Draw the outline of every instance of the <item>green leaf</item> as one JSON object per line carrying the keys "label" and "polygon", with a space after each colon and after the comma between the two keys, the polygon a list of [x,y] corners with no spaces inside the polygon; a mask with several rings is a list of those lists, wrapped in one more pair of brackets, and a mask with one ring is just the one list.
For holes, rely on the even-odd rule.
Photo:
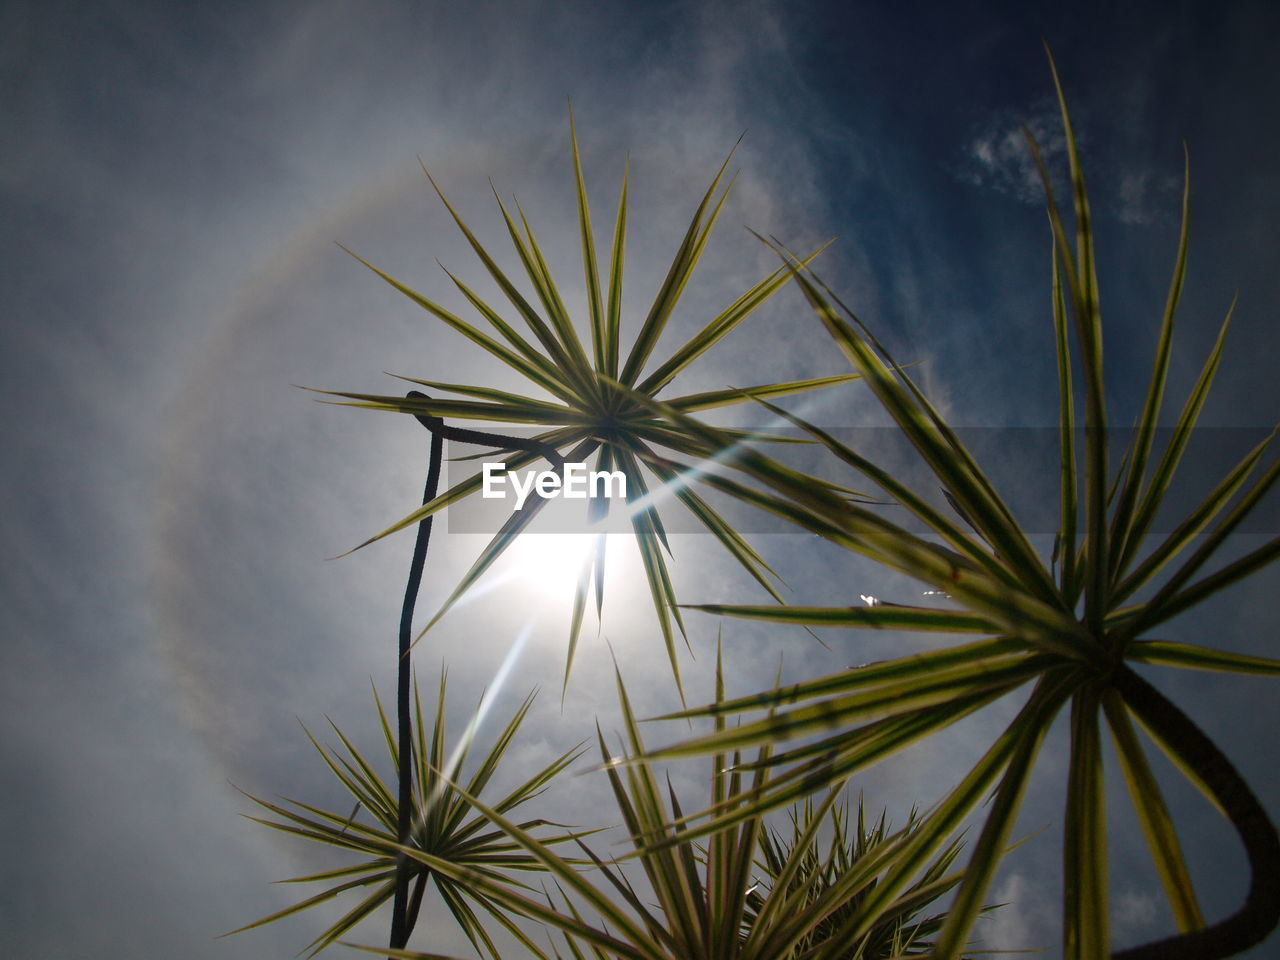
{"label": "green leaf", "polygon": [[653,455],[644,456],[644,461],[662,482],[690,511],[721,544],[726,550],[778,603],[782,603],[782,599],[764,574],[776,575],[773,571],[740,534],[689,487],[687,482],[674,470],[675,464]]}
{"label": "green leaf", "polygon": [[750,449],[726,440],[721,433],[653,399],[632,392],[634,401],[659,413],[719,453],[717,458],[780,492],[787,500],[722,481],[708,474],[707,483],[731,491],[741,500],[787,517],[837,543],[933,585],[986,614],[1005,631],[1012,632],[1070,658],[1102,662],[1102,651],[1061,607],[1057,608],[1028,593],[1013,591],[970,566],[964,558],[925,541],[880,516],[837,497],[808,477]]}
{"label": "green leaf", "polygon": [[[569,348],[572,344],[563,344],[557,340],[534,310],[492,259],[445,197],[423,163],[422,168],[433,188],[491,277],[523,318],[554,362],[570,382],[577,380],[579,389],[587,389],[585,358],[573,355]],[[538,274],[538,268],[522,243],[506,210],[499,199],[499,205],[514,245],[526,270],[532,278]]]}
{"label": "green leaf", "polygon": [[[762,399],[758,393],[752,395],[766,408],[804,430],[824,445],[841,460],[850,465],[877,484],[896,502],[926,524],[931,531],[941,536],[948,545],[971,562],[981,567],[989,574],[1016,588],[1018,582],[984,550],[962,531],[913,491],[890,474],[820,428]],[[951,497],[950,493],[944,489],[944,494]]]}
{"label": "green leaf", "polygon": [[1067,693],[1069,680],[1051,673],[1039,683],[1018,715],[958,786],[939,804],[905,843],[876,888],[868,893],[861,906],[860,914],[842,934],[847,939],[856,938],[866,931],[874,914],[892,903],[915,873],[924,867],[926,861],[959,826],[1026,741],[1051,722]]}
{"label": "green leaf", "polygon": [[797,381],[756,386],[742,389],[731,388],[689,395],[667,401],[672,408],[688,413],[743,403],[753,399],[770,396],[784,396],[854,381],[860,379],[859,374],[845,374]]}
{"label": "green leaf", "polygon": [[1077,577],[1077,550],[1078,472],[1076,458],[1076,432],[1071,357],[1059,260],[1055,249],[1052,256],[1053,320],[1055,335],[1059,390],[1060,486],[1060,521],[1055,549],[1062,564],[1061,582],[1063,595],[1074,606],[1080,587]]}
{"label": "green leaf", "polygon": [[797,282],[832,337],[867,383],[948,492],[957,500],[965,513],[1025,586],[1047,602],[1059,602],[1051,582],[1038,557],[1007,508],[987,483],[958,440],[940,430],[936,418],[917,404],[861,336],[838,316],[804,276],[797,274]]}
{"label": "green leaf", "polygon": [[571,107],[569,115],[572,150],[585,282],[592,335],[595,369],[602,371],[607,370],[608,358],[608,339],[607,324],[602,303],[601,288],[596,259],[595,244],[592,231],[587,194],[583,176]]}
{"label": "green leaf", "polygon": [[1076,258],[1072,261],[1047,171],[1032,139],[1032,144],[1049,200],[1050,214],[1059,243],[1059,253],[1068,276],[1068,285],[1079,345],[1085,392],[1085,424],[1086,534],[1088,547],[1085,557],[1085,614],[1087,623],[1095,631],[1100,630],[1104,616],[1106,582],[1109,571],[1106,505],[1107,495],[1107,426],[1103,369],[1103,345],[1090,210],[1075,136],[1056,66],[1046,43],[1046,50],[1057,96],[1066,140],[1075,218]]}
{"label": "green leaf", "polygon": [[572,409],[525,398],[516,398],[515,402],[495,403],[478,403],[470,401],[432,398],[381,395],[309,389],[313,392],[349,398],[358,402],[338,405],[419,415],[510,423],[571,424],[579,426],[590,426],[590,419]]}
{"label": "green leaf", "polygon": [[[981,640],[918,654],[866,664],[849,670],[751,695],[668,714],[654,719],[660,720],[683,719],[701,716],[728,716],[755,709],[768,709],[818,697],[884,686],[891,683],[927,682],[937,676],[953,676],[968,670],[975,679],[994,666],[1021,660],[1025,657],[1025,646],[1013,638],[1001,637]],[[675,756],[665,750],[653,756]]]}
{"label": "green leaf", "polygon": [[653,507],[638,505],[649,500],[649,491],[637,462],[631,451],[615,446],[612,452],[619,466],[627,476],[627,499],[631,522],[654,609],[657,615],[673,676],[683,701],[683,689],[680,679],[675,643],[675,635],[672,628],[673,621],[688,644],[685,630],[660,544],[667,546],[666,537],[656,511]]}
{"label": "green leaf", "polygon": [[574,594],[568,644],[562,685],[561,700],[562,707],[566,696],[570,672],[577,646],[585,612],[586,601],[592,570],[597,557],[589,556],[582,561]]}
{"label": "green leaf", "polygon": [[1173,823],[1159,786],[1150,768],[1122,699],[1114,689],[1103,693],[1102,703],[1134,806],[1179,930],[1183,933],[1203,928],[1204,923]]}
{"label": "green leaf", "polygon": [[1109,955],[1110,945],[1104,789],[1098,726],[1098,693],[1086,687],[1074,695],[1072,707],[1072,730],[1064,841],[1064,957],[1068,960],[1091,960]]}
{"label": "green leaf", "polygon": [[1139,500],[1128,529],[1125,533],[1124,550],[1116,571],[1120,574],[1124,573],[1154,521],[1159,508],[1166,498],[1169,487],[1177,470],[1217,371],[1235,304],[1234,299],[1221,327],[1216,341],[1186,402],[1153,475]]}
{"label": "green leaf", "polygon": [[690,605],[685,603],[684,609],[694,609],[715,615],[737,617],[776,623],[813,626],[935,631],[951,633],[993,633],[993,628],[983,618],[961,611],[894,605],[835,607],[704,604]]}
{"label": "green leaf", "polygon": [[[780,267],[756,283],[676,351],[636,387],[639,392],[655,395],[675,378],[678,374],[722,339],[791,279],[791,270]],[[809,264],[834,241],[828,241],[803,260],[802,264]]]}
{"label": "green leaf", "polygon": [[1126,648],[1126,659],[1159,665],[1201,670],[1272,676],[1280,676],[1280,660],[1216,650],[1189,644],[1166,641],[1135,641]]}
{"label": "green leaf", "polygon": [[[1036,654],[996,664],[975,664],[948,671],[938,670],[927,678],[885,683],[868,689],[833,697],[811,705],[794,708],[720,732],[694,738],[679,744],[678,754],[693,754],[742,748],[768,742],[791,739],[849,726],[861,722],[904,713],[997,689],[1024,681],[1043,671],[1048,658]],[[670,756],[677,754],[677,748],[668,748],[660,754]]]}
{"label": "green leaf", "polygon": [[[1243,485],[1275,435],[1274,431],[1244,457],[1208,495],[1128,577],[1114,590],[1112,603],[1121,602],[1146,583],[1208,526]],[[1243,520],[1269,490],[1280,473],[1280,468],[1273,467],[1241,505],[1228,516],[1227,520],[1197,552],[1199,563],[1185,565],[1161,589],[1168,597],[1177,591]],[[1147,608],[1158,608],[1158,602],[1154,599]]]}
{"label": "green leaf", "polygon": [[[1185,584],[1216,552],[1269,492],[1280,477],[1280,462],[1276,462],[1203,540],[1196,550],[1164,583],[1138,616],[1125,628],[1130,635],[1166,619],[1178,610],[1183,609],[1193,590],[1204,591],[1204,585],[1215,578],[1208,578],[1195,588],[1184,590]],[[1184,525],[1197,529],[1222,507],[1224,488],[1231,493],[1240,485],[1256,460],[1251,454],[1235,473],[1228,476]],[[1238,564],[1251,564],[1249,555],[1214,576],[1219,577]],[[1269,443],[1270,437],[1254,452],[1259,455],[1262,447]],[[1226,579],[1215,590],[1233,581]],[[1183,532],[1180,526],[1171,537]],[[1265,557],[1267,550],[1265,546],[1261,552]],[[1209,593],[1199,593],[1200,599]]]}
{"label": "green leaf", "polygon": [[[1145,629],[1170,619],[1216,593],[1262,569],[1280,557],[1280,537],[1277,537],[1233,562],[1182,590],[1175,596],[1161,604],[1158,618],[1152,618],[1143,624]],[[1132,622],[1138,622],[1136,616]]]}
{"label": "green leaf", "polygon": [[532,268],[530,274],[548,315],[566,350],[569,360],[588,391],[596,389],[598,385],[594,378],[587,358],[576,330],[555,284],[541,249],[522,209],[517,201],[517,209],[532,258]]}
{"label": "green leaf", "polygon": [[490,401],[518,406],[526,404],[539,404],[560,411],[574,409],[566,406],[552,404],[519,394],[480,385],[457,384],[417,378],[396,374],[389,374],[400,380],[428,387],[437,390],[443,390]]}
{"label": "green leaf", "polygon": [[553,365],[531,350],[532,357],[515,353],[419,293],[396,280],[343,246],[342,249],[404,295],[485,350],[545,389],[567,401],[573,400],[573,392],[563,384]]}
{"label": "green leaf", "polygon": [[[624,957],[646,960],[653,956],[584,923],[577,922],[534,899],[524,896],[481,872],[454,864],[412,847],[405,847],[403,853],[459,883],[475,888],[507,909],[554,926]],[[585,901],[611,925],[632,942],[644,942],[644,936],[634,925],[626,914],[584,880],[573,864],[557,856],[543,843],[455,785],[458,794],[534,859],[559,882]]]}
{"label": "green leaf", "polygon": [[653,350],[710,234],[728,193],[728,189],[723,193],[704,224],[703,218],[736,148],[736,144],[712,181],[697,208],[675,257],[623,367],[619,380],[629,385],[633,384]]}
{"label": "green leaf", "polygon": [[968,932],[982,911],[986,891],[1009,844],[1009,840],[1034,762],[1048,730],[1048,725],[1043,723],[1029,723],[1022,729],[992,803],[971,859],[935,948],[939,958],[958,957],[967,944]]}
{"label": "green leaf", "polygon": [[[316,895],[270,915],[222,935],[224,937],[259,927],[328,901],[342,893],[381,880],[394,876],[394,870],[380,872],[371,876],[363,876],[355,880],[332,887]],[[376,899],[375,907],[390,897],[394,884],[389,882],[373,894],[371,899]],[[361,869],[368,869],[362,865]]]}
{"label": "green leaf", "polygon": [[610,377],[617,377],[620,343],[622,289],[627,217],[627,203],[629,176],[629,156],[622,180],[611,250],[608,310],[605,328],[605,364],[600,369]]}
{"label": "green leaf", "polygon": [[[964,718],[1016,689],[1019,683],[1010,683],[976,695],[954,699],[944,704],[911,711],[868,724],[851,731],[844,731],[816,743],[783,752],[753,764],[742,764],[744,769],[791,765],[770,779],[766,788],[751,805],[714,807],[685,819],[705,818],[698,826],[689,829],[685,836],[692,838],[705,836],[804,799],[815,791],[843,781]],[[650,756],[679,755],[682,744],[650,752]]]}
{"label": "green leaf", "polygon": [[1152,446],[1165,388],[1171,352],[1174,318],[1184,283],[1188,248],[1190,199],[1189,153],[1184,142],[1184,183],[1180,234],[1174,268],[1162,320],[1151,377],[1142,412],[1137,421],[1123,490],[1112,521],[1112,539],[1119,549],[1112,557],[1112,579],[1116,578],[1134,548],[1129,545],[1129,526]]}

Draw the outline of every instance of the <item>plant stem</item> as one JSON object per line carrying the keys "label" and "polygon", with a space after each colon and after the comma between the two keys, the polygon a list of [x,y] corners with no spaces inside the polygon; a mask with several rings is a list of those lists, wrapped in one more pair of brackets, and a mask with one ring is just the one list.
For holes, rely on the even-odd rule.
{"label": "plant stem", "polygon": [[[420,520],[403,604],[399,632],[397,699],[398,747],[398,842],[403,848],[411,841],[413,803],[412,724],[410,700],[411,672],[410,652],[413,614],[430,538],[433,516],[428,516]],[[406,946],[417,912],[410,919],[408,897],[411,864],[405,854],[400,852],[397,856],[390,948],[401,949]],[[430,463],[423,498],[424,505],[434,499],[437,492],[443,456],[443,437],[441,432],[431,429]],[[420,897],[415,899],[415,906],[420,905]]]}
{"label": "plant stem", "polygon": [[[411,674],[412,620],[425,562],[434,515],[428,515],[420,521],[402,608],[399,632],[397,684],[398,792],[398,819],[397,842],[403,848],[410,844],[413,825],[413,775],[412,722],[410,698]],[[415,418],[431,433],[430,460],[422,502],[424,506],[437,496],[443,458],[443,443],[446,438],[466,443],[522,449],[541,454],[563,472],[564,460],[554,448],[538,441],[446,426],[442,418],[415,414]],[[391,932],[388,946],[393,949],[404,949],[415,924],[421,905],[426,879],[425,871],[419,874],[419,882],[412,898],[408,895],[413,866],[403,852],[397,855]],[[430,399],[417,390],[407,393],[410,398]]]}
{"label": "plant stem", "polygon": [[1115,686],[1145,726],[1171,747],[1210,789],[1242,840],[1251,868],[1250,887],[1243,906],[1236,913],[1211,926],[1111,954],[1114,960],[1217,960],[1237,954],[1262,941],[1280,923],[1280,837],[1255,795],[1228,759],[1198,726],[1167,698],[1126,666],[1115,673]]}

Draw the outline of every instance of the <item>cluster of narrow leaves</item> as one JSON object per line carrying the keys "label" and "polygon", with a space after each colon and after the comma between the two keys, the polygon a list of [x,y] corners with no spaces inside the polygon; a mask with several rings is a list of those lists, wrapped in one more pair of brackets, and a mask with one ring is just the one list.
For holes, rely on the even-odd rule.
{"label": "cluster of narrow leaves", "polygon": [[[821,802],[793,812],[794,833],[786,839],[770,831],[762,815],[749,815],[715,832],[701,845],[679,825],[685,814],[669,781],[664,791],[650,764],[616,759],[598,731],[601,754],[633,852],[624,859],[637,861],[648,888],[635,889],[617,860],[607,862],[579,841],[581,850],[597,869],[587,873],[475,798],[472,805],[554,877],[562,901],[537,899],[420,849],[406,851],[426,868],[462,883],[475,884],[492,901],[562,932],[566,955],[554,943],[549,947],[555,957],[639,960],[872,960],[926,953],[941,917],[917,915],[955,886],[962,874],[952,869],[959,847],[950,843],[901,894],[884,903],[871,897],[880,877],[914,838],[916,825],[891,833],[882,819],[874,830],[864,828],[860,807],[856,834],[851,834],[838,802],[843,784],[834,785]],[[767,746],[749,763],[736,753],[713,756],[710,776],[712,802],[732,808],[750,806],[766,787]],[[617,682],[630,756],[640,756],[645,749],[620,676]],[[820,831],[830,812],[836,829],[826,853],[821,852]],[[418,960],[434,955],[369,947],[367,951]],[[717,665],[717,700],[723,700],[722,672]],[[598,915],[600,923],[584,919],[583,908]],[[533,950],[535,956],[549,960],[547,952]]]}
{"label": "cluster of narrow leaves", "polygon": [[[491,937],[476,911],[477,907],[529,947],[526,934],[472,876],[509,885],[516,884],[506,871],[541,871],[539,861],[473,811],[467,799],[483,793],[508,750],[532,702],[532,694],[522,702],[466,784],[465,791],[453,782],[466,763],[477,721],[473,721],[451,754],[446,754],[445,678],[442,672],[437,709],[429,737],[415,688],[416,734],[412,747],[415,774],[414,815],[409,848],[397,844],[398,806],[394,785],[389,788],[368,760],[335,725],[333,729],[345,750],[326,749],[308,730],[307,735],[328,766],[354,800],[355,808],[343,814],[289,799],[286,806],[253,797],[249,798],[279,819],[250,818],[276,830],[340,849],[360,859],[321,873],[290,879],[288,883],[330,883],[323,891],[240,929],[249,930],[328,902],[349,891],[367,890],[362,899],[304,948],[314,954],[334,943],[393,896],[398,857],[425,854],[454,870],[436,870],[414,859],[407,928],[412,931],[428,887],[431,883],[480,956],[499,957]],[[492,810],[505,815],[538,796],[552,779],[581,754],[576,748],[563,754],[493,804]],[[399,768],[396,741],[380,700],[376,703],[393,770]],[[549,847],[573,839],[573,833],[542,835],[536,842]],[[556,825],[540,818],[519,822],[524,837],[541,827]]]}
{"label": "cluster of narrow leaves", "polygon": [[[790,832],[784,835],[766,827],[762,832],[758,861],[763,877],[760,888],[747,891],[747,925],[753,925],[770,903],[789,897],[798,911],[820,901],[825,894],[892,840],[884,812],[873,826],[867,827],[863,803],[860,796],[854,826],[850,828],[848,804],[837,800],[828,811],[829,838],[824,853],[814,838],[823,825],[822,807],[816,808],[811,798],[789,811]],[[880,917],[859,940],[847,942],[835,957],[862,960],[890,960],[931,954],[934,944],[933,939],[947,914],[920,915],[940,890],[959,882],[959,874],[949,874],[961,848],[953,843],[927,868],[908,896],[899,899],[896,913]],[[793,948],[793,956],[805,957],[837,943],[863,901],[876,887],[874,879],[823,919]],[[914,814],[907,831],[915,825]]]}
{"label": "cluster of narrow leaves", "polygon": [[[948,608],[900,605],[817,607],[702,606],[708,612],[810,626],[918,630],[975,636],[975,640],[673,715],[718,716],[765,708],[769,715],[651,753],[666,758],[770,744],[778,773],[748,803],[715,805],[693,830],[713,834],[729,822],[792,802],[822,784],[838,782],[1010,694],[1025,697],[1018,715],[903,846],[873,896],[887,904],[903,890],[914,871],[990,795],[980,834],[936,950],[940,959],[959,955],[1008,841],[1041,744],[1058,713],[1070,713],[1069,778],[1065,805],[1063,937],[1067,960],[1105,957],[1111,953],[1102,735],[1107,728],[1180,934],[1115,954],[1128,960],[1226,957],[1264,939],[1280,919],[1280,842],[1262,807],[1228,761],[1190,719],[1137,674],[1132,664],[1280,676],[1280,662],[1150,637],[1150,631],[1277,559],[1280,538],[1214,567],[1218,552],[1280,478],[1280,463],[1261,468],[1272,434],[1240,460],[1165,537],[1155,536],[1152,526],[1183,457],[1222,354],[1220,334],[1162,450],[1155,444],[1186,260],[1186,195],[1181,237],[1145,402],[1124,458],[1114,471],[1108,463],[1101,324],[1089,205],[1066,104],[1058,84],[1074,201],[1074,244],[1041,162],[1054,241],[1052,304],[1061,397],[1060,522],[1051,558],[1040,556],[995,487],[946,421],[843,303],[792,257],[798,284],[827,331],[936,477],[961,522],[831,435],[795,417],[790,418],[839,460],[884,489],[934,536],[922,539],[878,513],[838,498],[793,469],[654,402],[675,428],[703,439],[703,456],[725,456],[760,485],[753,502],[831,541],[912,577],[953,599]],[[1206,927],[1168,808],[1151,768],[1139,729],[1205,793],[1243,839],[1253,874],[1245,905],[1228,919]],[[1083,429],[1078,419],[1073,373],[1084,382]]]}
{"label": "cluster of narrow leaves", "polygon": [[[552,276],[534,233],[517,202],[514,214],[494,191],[498,207],[537,304],[528,299],[478,240],[427,172],[428,178],[488,274],[505,296],[517,320],[513,323],[448,270],[448,277],[500,340],[361,259],[365,265],[402,294],[510,368],[544,396],[530,396],[499,389],[404,377],[410,382],[465,398],[400,397],[338,392],[350,405],[417,415],[518,424],[537,429],[534,440],[564,453],[566,462],[586,462],[594,456],[596,470],[624,473],[630,519],[673,674],[679,686],[675,636],[684,632],[664,553],[671,554],[663,523],[649,491],[657,484],[669,484],[686,465],[678,459],[693,452],[688,440],[635,399],[656,397],[673,379],[725,337],[790,279],[792,271],[781,266],[739,296],[647,374],[657,345],[707,243],[732,184],[720,189],[732,152],[701,199],[667,273],[628,352],[622,350],[622,292],[628,189],[624,173],[606,276],[601,273],[577,143],[569,117],[589,323],[589,344],[584,345]],[[776,600],[771,570],[739,533],[689,484],[671,484],[670,492]],[[546,499],[534,498],[499,530],[425,629],[429,629],[473,585],[538,514]],[[580,631],[593,568],[597,616],[603,603],[604,539],[602,535],[576,589],[566,667],[566,682]],[[458,483],[367,542],[408,527],[481,489],[480,473]],[[672,398],[666,402],[686,415],[749,400],[738,390],[722,389]],[[783,396],[856,379],[856,373],[755,387],[755,396]],[[511,451],[506,468],[517,469],[538,461],[537,452]],[[606,517],[611,501],[597,497],[589,502],[591,523]]]}

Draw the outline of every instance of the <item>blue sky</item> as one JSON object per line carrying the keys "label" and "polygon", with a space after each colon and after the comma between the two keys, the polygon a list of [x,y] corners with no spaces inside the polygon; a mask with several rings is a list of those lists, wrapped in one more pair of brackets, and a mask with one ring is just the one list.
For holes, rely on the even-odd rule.
{"label": "blue sky", "polygon": [[[1061,159],[1042,37],[1053,46],[1080,134],[1097,222],[1108,369],[1117,421],[1136,413],[1173,258],[1185,139],[1192,165],[1192,251],[1170,389],[1180,403],[1234,294],[1241,296],[1206,424],[1269,428],[1280,408],[1276,364],[1279,79],[1269,64],[1280,16],[1263,3],[1113,5],[742,3],[445,4],[379,1],[311,4],[7,3],[0,7],[0,295],[5,509],[0,513],[3,761],[0,934],[13,956],[290,957],[320,929],[318,916],[218,941],[215,936],[290,902],[271,881],[307,870],[313,856],[238,818],[249,806],[231,787],[324,800],[333,793],[294,719],[372,734],[369,680],[389,692],[408,536],[326,562],[411,509],[426,461],[422,430],[404,418],[324,407],[290,385],[390,392],[384,371],[463,382],[500,375],[333,245],[340,241],[406,281],[447,300],[436,259],[474,279],[477,269],[417,167],[420,155],[484,239],[503,242],[488,183],[518,196],[543,237],[564,237],[551,266],[571,290],[578,271],[565,101],[572,98],[593,206],[603,223],[629,155],[633,210],[626,304],[638,311],[658,282],[702,188],[740,134],[739,181],[670,338],[734,297],[770,265],[746,226],[805,247],[839,235],[821,271],[900,357],[921,361],[920,380],[957,425],[1047,427],[1055,417],[1046,219],[1017,136],[1024,123]],[[568,598],[516,579],[452,616],[419,663],[427,676],[446,658],[459,726],[532,608],[538,623],[508,697],[543,686],[512,776],[616,719],[608,648],[584,641],[562,716],[557,699]],[[988,926],[990,946],[1057,948],[1056,830],[1064,771],[1046,761],[1022,825],[1047,831],[1012,858],[995,891],[1013,902]],[[682,381],[691,390],[843,371],[791,290]],[[1169,686],[1252,779],[1269,811],[1280,811],[1271,734],[1280,719],[1263,681],[1202,675]],[[909,638],[829,636],[830,653],[797,636],[737,625],[725,631],[732,685],[744,692],[768,684],[779,661],[797,677],[895,654]],[[603,625],[643,714],[672,708],[665,656],[620,557]],[[896,814],[936,798],[964,769],[962,752],[997,724],[997,715],[866,777],[867,800]],[[1171,636],[1275,656],[1274,568],[1175,626]],[[839,603],[908,587],[780,536],[762,542],[807,599]],[[1211,913],[1229,911],[1244,893],[1235,841],[1191,791],[1173,790]],[[1118,936],[1136,943],[1168,929],[1156,886],[1119,808],[1114,886]],[[700,537],[677,543],[677,589],[691,602],[752,596]],[[437,544],[420,611],[439,603],[481,541],[458,535]],[[884,424],[852,386],[823,396],[813,415],[837,427]],[[708,692],[715,621],[692,621],[686,688]],[[585,776],[549,799],[560,818],[593,819],[604,794]],[[1009,462],[1011,483],[1033,484],[1034,467]]]}

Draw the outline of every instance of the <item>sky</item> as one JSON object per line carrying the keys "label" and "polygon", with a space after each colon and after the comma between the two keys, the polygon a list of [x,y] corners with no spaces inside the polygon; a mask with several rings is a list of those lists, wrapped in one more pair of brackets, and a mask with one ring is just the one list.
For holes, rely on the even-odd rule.
{"label": "sky", "polygon": [[[323,405],[296,386],[398,393],[387,373],[511,387],[510,377],[346,255],[338,242],[446,304],[458,303],[436,261],[476,282],[480,271],[421,172],[420,157],[486,244],[505,245],[490,186],[521,201],[573,303],[582,305],[566,103],[571,99],[597,230],[610,219],[625,164],[630,164],[632,209],[623,318],[632,325],[657,286],[701,192],[740,135],[734,191],[665,343],[668,348],[772,267],[749,228],[806,249],[838,236],[819,270],[900,358],[918,361],[918,380],[954,424],[976,428],[1013,500],[1034,509],[1043,474],[1009,439],[1053,425],[1057,399],[1048,313],[1049,243],[1041,193],[1019,135],[1028,126],[1058,170],[1063,147],[1042,40],[1053,47],[1079,134],[1095,213],[1111,404],[1118,423],[1137,415],[1175,250],[1185,141],[1192,171],[1192,250],[1169,389],[1180,404],[1234,296],[1239,298],[1206,426],[1259,430],[1277,421],[1275,224],[1280,222],[1280,79],[1270,64],[1280,13],[1260,3],[1004,4],[360,2],[180,4],[0,3],[0,401],[3,405],[0,792],[0,939],[10,957],[121,956],[227,960],[292,956],[324,926],[319,912],[221,940],[218,936],[288,904],[296,891],[270,884],[328,861],[242,818],[252,807],[237,790],[343,804],[298,723],[317,731],[329,716],[358,741],[377,747],[370,684],[389,697],[409,534],[333,560],[415,506],[426,465],[426,434],[408,418]],[[617,718],[614,657],[642,716],[674,709],[669,669],[626,542],[616,543],[601,633],[591,624],[560,707],[569,584],[546,582],[546,547],[512,558],[502,581],[444,619],[418,650],[424,686],[448,663],[451,727],[457,731],[526,628],[494,716],[542,688],[512,757],[508,783]],[[1058,950],[1063,738],[1050,739],[1018,829],[1039,834],[1008,859],[992,890],[1007,905],[978,928],[988,948]],[[678,382],[689,391],[845,372],[796,291],[787,289]],[[1182,675],[1161,682],[1237,763],[1273,816],[1280,812],[1273,734],[1280,714],[1262,679]],[[828,651],[804,635],[738,622],[722,625],[731,692],[826,672],[922,647],[910,636],[827,634]],[[901,822],[961,777],[976,745],[1012,714],[1003,705],[858,780],[868,804]],[[804,602],[856,603],[858,593],[905,597],[916,587],[793,536],[762,533],[758,542]],[[1170,626],[1167,637],[1275,656],[1277,571],[1272,568]],[[1231,911],[1244,895],[1243,855],[1202,799],[1170,778],[1170,797],[1211,917]],[[1173,929],[1119,789],[1114,810],[1112,888],[1117,943],[1135,944]],[[701,536],[676,541],[676,591],[687,601],[761,600]],[[484,539],[442,526],[428,564],[420,614],[436,609]],[[855,383],[814,397],[806,414],[836,428],[882,428],[887,421]],[[544,798],[557,819],[595,826],[609,802],[598,776],[568,777]],[[710,699],[717,621],[693,617],[681,671],[692,699]],[[674,767],[673,782],[694,796],[702,768]],[[1275,506],[1234,549],[1274,533]],[[1228,464],[1212,445],[1194,463],[1210,476]],[[464,951],[461,939],[441,924],[433,949]]]}

